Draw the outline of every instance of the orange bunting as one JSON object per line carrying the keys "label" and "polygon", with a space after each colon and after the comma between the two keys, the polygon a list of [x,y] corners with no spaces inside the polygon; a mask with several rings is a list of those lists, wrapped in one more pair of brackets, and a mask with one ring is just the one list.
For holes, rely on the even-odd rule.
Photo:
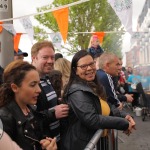
{"label": "orange bunting", "polygon": [[101,44],[102,44],[104,36],[105,36],[105,32],[97,32],[93,33],[93,35],[97,35],[99,39]]}
{"label": "orange bunting", "polygon": [[65,43],[67,38],[68,30],[68,15],[69,11],[68,7],[66,8],[61,9],[54,11],[53,10],[53,14],[56,20],[61,34],[64,42]]}
{"label": "orange bunting", "polygon": [[0,22],[0,34],[2,32],[3,28],[1,24],[3,24],[3,22]]}
{"label": "orange bunting", "polygon": [[20,40],[22,33],[16,33],[16,35],[14,37],[14,49],[18,54],[18,48]]}

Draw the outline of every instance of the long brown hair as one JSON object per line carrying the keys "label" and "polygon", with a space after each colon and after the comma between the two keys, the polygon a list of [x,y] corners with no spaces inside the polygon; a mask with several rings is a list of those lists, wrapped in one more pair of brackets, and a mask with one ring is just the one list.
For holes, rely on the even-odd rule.
{"label": "long brown hair", "polygon": [[20,60],[16,60],[12,62],[7,66],[6,67],[4,71],[3,78],[4,83],[1,85],[0,90],[0,107],[1,107],[7,104],[13,100],[15,100],[15,96],[14,93],[11,88],[11,84],[13,83],[20,87],[24,78],[27,73],[28,72],[32,70],[36,70],[36,68],[27,62],[25,61]]}
{"label": "long brown hair", "polygon": [[97,77],[95,75],[95,79],[93,81],[89,82],[83,80],[78,76],[76,74],[77,64],[78,62],[81,58],[86,56],[89,55],[92,57],[86,50],[81,50],[77,52],[74,56],[72,60],[71,67],[71,72],[70,76],[69,81],[65,89],[64,95],[65,97],[65,95],[69,89],[72,83],[79,82],[85,82],[85,84],[88,84],[94,92],[96,94],[103,99],[106,100],[106,96],[104,88],[101,83],[97,81]]}
{"label": "long brown hair", "polygon": [[52,70],[49,74],[50,81],[56,93],[58,98],[61,98],[61,91],[63,86],[62,77],[62,73],[58,70]]}
{"label": "long brown hair", "polygon": [[69,79],[70,75],[71,66],[71,62],[64,58],[60,58],[56,60],[54,64],[54,66],[55,70],[59,70],[62,74],[62,75],[63,86],[64,88],[67,83]]}

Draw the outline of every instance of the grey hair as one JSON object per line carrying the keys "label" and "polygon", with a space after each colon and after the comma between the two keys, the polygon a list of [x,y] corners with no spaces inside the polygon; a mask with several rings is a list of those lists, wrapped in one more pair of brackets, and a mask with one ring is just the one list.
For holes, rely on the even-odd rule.
{"label": "grey hair", "polygon": [[98,65],[100,69],[104,69],[107,63],[112,63],[114,60],[114,58],[119,57],[115,54],[110,52],[105,52],[99,57],[99,61]]}

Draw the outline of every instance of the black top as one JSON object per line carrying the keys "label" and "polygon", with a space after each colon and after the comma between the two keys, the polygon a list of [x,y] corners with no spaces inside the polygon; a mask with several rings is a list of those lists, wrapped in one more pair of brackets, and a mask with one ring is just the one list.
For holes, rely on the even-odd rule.
{"label": "black top", "polygon": [[0,84],[4,83],[3,82],[3,76],[2,78],[4,69],[0,66]]}
{"label": "black top", "polygon": [[39,141],[47,136],[47,135],[44,134],[43,127],[43,122],[46,121],[48,122],[49,121],[47,117],[44,115],[35,111],[30,107],[29,106],[30,112],[28,116],[25,116],[22,111],[18,105],[15,101],[13,101],[1,108],[0,109],[0,117],[2,121],[4,130],[11,138],[14,141],[23,149],[26,150],[33,150],[36,148],[37,150],[41,150],[41,146],[38,141]]}
{"label": "black top", "polygon": [[94,58],[96,58],[100,56],[104,51],[103,50],[99,45],[97,48],[91,47],[88,49],[88,53]]}

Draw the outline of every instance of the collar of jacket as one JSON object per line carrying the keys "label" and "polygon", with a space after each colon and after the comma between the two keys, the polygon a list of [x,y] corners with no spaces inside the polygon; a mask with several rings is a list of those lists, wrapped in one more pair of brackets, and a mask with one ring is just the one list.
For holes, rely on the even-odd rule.
{"label": "collar of jacket", "polygon": [[70,88],[68,92],[68,94],[70,94],[77,91],[84,91],[89,92],[95,95],[96,96],[97,96],[89,86],[88,84],[81,82],[77,83],[73,83]]}
{"label": "collar of jacket", "polygon": [[112,78],[114,77],[112,76],[106,72],[104,71],[106,70],[100,69],[98,70],[102,72],[103,72],[110,76]]}
{"label": "collar of jacket", "polygon": [[44,80],[48,79],[49,81],[49,77],[47,73],[46,75],[45,75],[41,77],[40,76],[40,80]]}
{"label": "collar of jacket", "polygon": [[24,115],[21,109],[15,101],[10,102],[7,106],[6,106],[9,111],[9,113],[10,111],[13,117],[14,119],[15,117],[15,119],[18,124],[19,125],[20,125],[24,124],[27,120],[27,119]]}
{"label": "collar of jacket", "polygon": [[101,47],[99,45],[96,47],[91,46],[91,49],[101,49]]}

